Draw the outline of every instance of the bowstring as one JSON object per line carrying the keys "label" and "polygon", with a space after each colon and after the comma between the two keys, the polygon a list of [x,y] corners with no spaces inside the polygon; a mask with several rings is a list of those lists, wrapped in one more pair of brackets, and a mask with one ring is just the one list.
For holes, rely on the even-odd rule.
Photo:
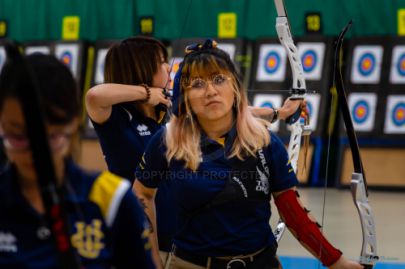
{"label": "bowstring", "polygon": [[[335,43],[336,45],[334,56],[333,73],[333,79],[332,88],[330,89],[331,97],[331,104],[329,114],[328,136],[327,151],[326,161],[325,178],[325,182],[323,188],[323,201],[322,210],[321,225],[320,229],[322,233],[324,229],[325,213],[326,203],[326,199],[329,175],[330,148],[331,144],[331,139],[335,124],[337,114],[338,106],[338,98],[336,84],[336,79],[339,79],[343,82],[342,72],[343,60],[343,42],[346,31],[339,34],[339,36]],[[322,252],[322,243],[319,252],[319,258]],[[337,68],[339,72],[339,77],[337,78],[336,76]],[[318,269],[320,268],[320,261],[318,261]]]}

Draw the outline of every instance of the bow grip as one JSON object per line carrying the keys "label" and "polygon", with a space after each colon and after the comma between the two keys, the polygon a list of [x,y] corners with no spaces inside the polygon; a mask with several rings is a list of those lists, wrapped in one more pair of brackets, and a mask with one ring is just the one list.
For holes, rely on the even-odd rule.
{"label": "bow grip", "polygon": [[291,125],[295,123],[300,117],[302,111],[301,108],[298,108],[294,114],[290,116],[286,119],[286,123]]}
{"label": "bow grip", "polygon": [[[166,105],[162,103],[158,103],[160,104],[156,105],[156,109],[159,114],[162,111],[166,112],[168,109]],[[167,99],[172,99],[172,93],[165,88],[163,88],[162,92],[164,95],[166,100]]]}
{"label": "bow grip", "polygon": [[[290,125],[294,124],[297,120],[298,121],[301,115],[302,110],[301,107],[297,107],[299,108],[291,115],[286,119],[286,123]],[[293,94],[290,98],[290,100],[303,100],[304,98],[304,97],[299,95],[295,95]]]}

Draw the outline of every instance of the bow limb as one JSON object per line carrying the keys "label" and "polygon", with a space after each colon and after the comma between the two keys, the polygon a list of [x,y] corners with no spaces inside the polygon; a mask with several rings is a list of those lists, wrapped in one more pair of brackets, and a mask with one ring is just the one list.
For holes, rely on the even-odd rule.
{"label": "bow limb", "polygon": [[345,124],[352,155],[354,170],[351,181],[351,191],[353,200],[356,208],[359,214],[362,230],[362,235],[363,237],[360,258],[360,263],[367,269],[373,268],[375,263],[379,258],[377,255],[377,246],[376,239],[375,224],[372,210],[369,204],[368,199],[367,181],[365,176],[357,138],[353,125],[346,96],[342,74],[343,51],[342,47],[345,34],[353,23],[350,21],[341,32],[336,43],[334,65],[334,77],[333,82],[337,90],[339,101],[339,106],[343,115],[343,119]]}
{"label": "bow limb", "polygon": [[[298,54],[298,50],[294,43],[291,33],[288,19],[283,0],[274,0],[275,5],[278,15],[276,19],[276,30],[280,42],[286,50],[292,72],[292,76],[293,80],[290,99],[297,100],[303,100],[306,95],[306,85],[303,68]],[[298,159],[301,146],[301,139],[303,135],[308,137],[311,132],[309,125],[309,118],[304,122],[300,121],[301,111],[300,107],[293,115],[286,119],[286,123],[290,124],[291,132],[288,150],[289,160],[296,174],[298,170]],[[280,219],[274,232],[277,242],[279,242],[285,230],[286,224]]]}

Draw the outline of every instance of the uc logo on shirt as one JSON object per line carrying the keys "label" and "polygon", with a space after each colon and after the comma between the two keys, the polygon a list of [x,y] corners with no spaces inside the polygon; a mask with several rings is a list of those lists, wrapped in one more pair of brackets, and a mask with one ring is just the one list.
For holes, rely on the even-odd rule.
{"label": "uc logo on shirt", "polygon": [[151,135],[151,133],[148,129],[148,127],[144,124],[139,124],[137,127],[137,129],[139,133],[140,136],[147,136]]}
{"label": "uc logo on shirt", "polygon": [[85,258],[94,259],[98,257],[100,253],[100,251],[104,248],[104,244],[101,242],[104,237],[104,233],[101,231],[102,221],[98,219],[94,219],[91,224],[87,224],[84,222],[76,222],[75,225],[77,232],[73,234],[71,238],[72,244],[77,250],[80,255]]}

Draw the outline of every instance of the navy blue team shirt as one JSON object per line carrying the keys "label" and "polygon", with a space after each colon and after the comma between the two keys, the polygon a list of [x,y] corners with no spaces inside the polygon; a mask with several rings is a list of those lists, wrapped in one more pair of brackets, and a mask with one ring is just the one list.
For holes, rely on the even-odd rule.
{"label": "navy blue team shirt", "polygon": [[[132,184],[135,178],[135,172],[136,168],[141,161],[141,158],[149,141],[154,134],[162,128],[161,121],[157,122],[150,118],[146,117],[131,105],[113,105],[110,117],[106,122],[99,124],[92,122],[99,139],[100,143],[109,171],[128,179]],[[160,250],[166,251],[170,251],[172,246],[171,240],[176,224],[176,211],[173,205],[169,182],[160,187],[155,199],[156,203],[158,237]]]}
{"label": "navy blue team shirt", "polygon": [[[150,247],[143,210],[132,192],[130,184],[126,180],[107,172],[100,174],[86,174],[71,161],[66,162],[65,192],[66,204],[72,244],[76,249],[83,266],[87,269],[128,268],[141,268],[150,269],[155,268],[151,258]],[[0,176],[0,268],[27,269],[58,269],[57,253],[50,232],[46,227],[44,217],[35,210],[22,195],[14,167],[10,165]]]}
{"label": "navy blue team shirt", "polygon": [[175,204],[179,211],[178,225],[174,239],[175,247],[197,254],[207,256],[231,256],[251,253],[267,246],[275,246],[276,242],[269,223],[271,215],[270,200],[270,193],[282,191],[297,185],[298,181],[289,162],[287,153],[284,145],[276,135],[271,134],[271,143],[263,150],[270,176],[264,179],[252,182],[254,190],[268,194],[268,199],[254,200],[239,199],[212,207],[208,210],[199,210],[212,200],[215,195],[222,190],[231,174],[232,168],[231,162],[234,158],[226,158],[225,152],[229,152],[232,146],[237,131],[233,128],[226,137],[224,144],[210,139],[203,134],[201,140],[202,161],[196,171],[184,168],[184,161],[172,160],[169,164],[165,158],[166,148],[164,141],[165,130],[161,130],[153,137],[146,150],[143,161],[137,169],[136,176],[146,187],[157,188],[161,181],[170,181],[175,199]]}

